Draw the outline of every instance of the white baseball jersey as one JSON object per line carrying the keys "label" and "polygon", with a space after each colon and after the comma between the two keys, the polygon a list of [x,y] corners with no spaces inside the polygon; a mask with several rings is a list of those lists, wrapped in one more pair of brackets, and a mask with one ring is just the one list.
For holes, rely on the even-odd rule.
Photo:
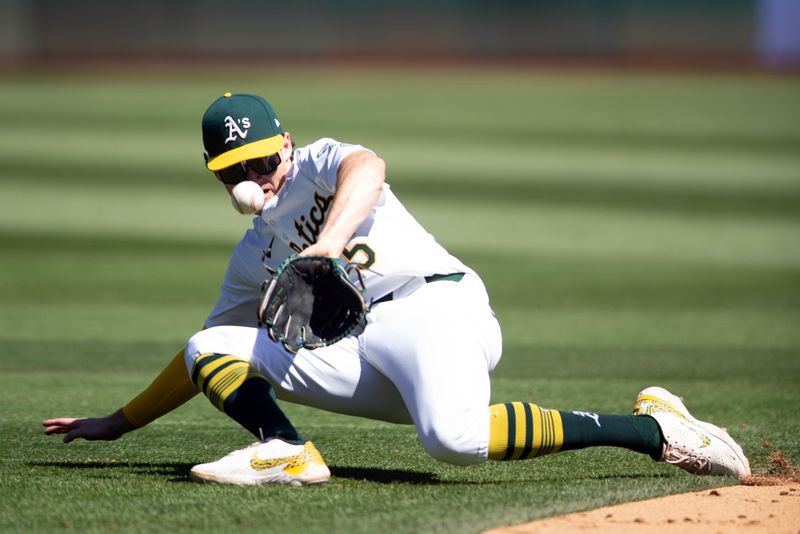
{"label": "white baseball jersey", "polygon": [[[298,253],[315,242],[325,222],[336,188],[339,165],[347,155],[366,148],[359,145],[344,144],[329,138],[323,138],[308,146],[295,150],[293,165],[280,190],[265,206],[234,251],[228,267],[219,300],[206,321],[206,326],[227,325],[257,326],[256,312],[261,284],[268,275],[263,262],[275,269],[289,256]],[[382,192],[375,206],[342,251],[344,259],[359,265],[360,277],[352,273],[353,281],[364,286],[364,296],[368,303],[410,284],[414,286],[425,276],[434,274],[467,273],[473,272],[449,253],[411,216],[392,192],[388,184],[384,184]],[[272,252],[269,258],[262,258],[268,249]]]}
{"label": "white baseball jersey", "polygon": [[[340,413],[399,423],[413,423],[427,452],[439,460],[460,464],[480,463],[488,459],[490,374],[501,357],[502,335],[480,278],[445,250],[412,218],[385,184],[377,204],[344,249],[343,257],[361,265],[367,301],[377,300],[391,292],[393,297],[374,304],[363,329],[332,345],[311,350],[301,349],[294,355],[270,339],[265,329],[255,327],[261,282],[269,275],[262,264],[262,253],[271,247],[271,257],[266,260],[272,268],[316,241],[331,205],[341,159],[363,147],[323,139],[295,151],[293,166],[278,194],[266,205],[233,253],[217,304],[205,323],[209,328],[192,336],[184,352],[189,371],[200,354],[231,354],[246,361],[270,381],[279,399]],[[424,277],[434,274],[451,274],[459,272],[466,275],[427,283]]]}

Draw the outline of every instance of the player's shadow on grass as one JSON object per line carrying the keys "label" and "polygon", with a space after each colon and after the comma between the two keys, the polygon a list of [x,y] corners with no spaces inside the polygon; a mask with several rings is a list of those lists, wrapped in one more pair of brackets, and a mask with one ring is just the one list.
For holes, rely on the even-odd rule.
{"label": "player's shadow on grass", "polygon": [[[96,461],[76,462],[54,461],[56,462],[27,462],[27,466],[73,470],[82,469],[99,471],[91,476],[97,478],[117,478],[117,476],[105,475],[101,471],[111,472],[118,470],[125,470],[135,475],[164,478],[173,483],[194,483],[188,475],[193,463],[172,463]],[[490,479],[472,480],[466,478],[454,480],[440,479],[433,473],[392,469],[342,466],[329,466],[334,479],[347,479],[382,484],[443,485],[467,485],[478,484],[482,485],[503,484],[521,481],[517,480],[500,479],[494,480]],[[587,480],[640,479],[672,478],[676,475],[671,472],[659,473],[599,473],[590,476],[576,477],[576,482],[582,478]],[[559,482],[561,478],[548,476],[540,479],[533,478],[525,481],[549,482]]]}
{"label": "player's shadow on grass", "polygon": [[338,466],[337,466],[329,466],[330,468],[332,477],[343,479],[349,479],[384,484],[398,483],[428,485],[444,484],[449,482],[441,480],[435,475],[431,473],[391,469]]}
{"label": "player's shadow on grass", "polygon": [[[194,464],[180,463],[126,462],[105,462],[97,461],[77,462],[56,461],[52,462],[31,462],[26,465],[33,467],[55,468],[70,470],[98,470],[91,476],[102,478],[102,471],[110,471],[124,470],[136,475],[162,477],[167,477],[170,482],[179,483],[192,482],[189,476],[189,471]],[[440,480],[434,475],[430,473],[390,469],[337,466],[330,466],[333,477],[344,479],[359,480],[383,484],[397,483],[414,484],[442,484],[448,482]]]}
{"label": "player's shadow on grass", "polygon": [[114,461],[104,462],[97,461],[77,462],[57,462],[29,462],[27,465],[34,467],[56,468],[72,470],[74,469],[105,470],[109,471],[123,469],[135,474],[148,476],[169,477],[169,481],[178,483],[185,482],[192,482],[189,476],[189,471],[194,464],[188,463],[163,463],[141,462],[118,462]]}

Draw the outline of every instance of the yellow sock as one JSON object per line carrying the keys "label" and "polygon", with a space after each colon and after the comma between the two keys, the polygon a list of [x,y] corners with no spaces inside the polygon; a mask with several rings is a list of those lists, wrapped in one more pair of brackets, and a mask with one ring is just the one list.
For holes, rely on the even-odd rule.
{"label": "yellow sock", "polygon": [[560,451],[564,441],[563,426],[560,413],[555,410],[546,409],[530,403],[514,402],[490,406],[490,434],[488,458],[494,460],[515,460],[531,458]]}
{"label": "yellow sock", "polygon": [[182,349],[153,381],[149,386],[122,408],[125,417],[135,426],[141,427],[168,413],[198,394],[198,390],[191,381],[186,369],[184,352]]}

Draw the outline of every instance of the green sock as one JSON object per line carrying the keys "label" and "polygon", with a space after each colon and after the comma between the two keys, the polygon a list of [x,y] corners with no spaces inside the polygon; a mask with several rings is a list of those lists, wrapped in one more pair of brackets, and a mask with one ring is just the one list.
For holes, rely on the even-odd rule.
{"label": "green sock", "polygon": [[591,446],[615,446],[624,448],[649,455],[656,460],[660,459],[662,452],[662,437],[658,425],[654,419],[648,416],[618,415],[610,415],[576,411],[574,412],[560,412],[563,424],[564,440],[561,450],[579,449]]}

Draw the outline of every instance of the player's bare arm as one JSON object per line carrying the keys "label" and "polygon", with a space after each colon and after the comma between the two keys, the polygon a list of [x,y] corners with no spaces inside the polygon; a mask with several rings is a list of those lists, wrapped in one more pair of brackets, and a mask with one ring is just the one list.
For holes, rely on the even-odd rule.
{"label": "player's bare arm", "polygon": [[371,151],[361,150],[345,157],[340,164],[337,177],[337,186],[333,202],[326,223],[316,243],[305,249],[302,255],[319,255],[333,257],[338,257],[346,244],[352,237],[356,229],[366,218],[375,205],[380,195],[385,179],[385,162]]}

